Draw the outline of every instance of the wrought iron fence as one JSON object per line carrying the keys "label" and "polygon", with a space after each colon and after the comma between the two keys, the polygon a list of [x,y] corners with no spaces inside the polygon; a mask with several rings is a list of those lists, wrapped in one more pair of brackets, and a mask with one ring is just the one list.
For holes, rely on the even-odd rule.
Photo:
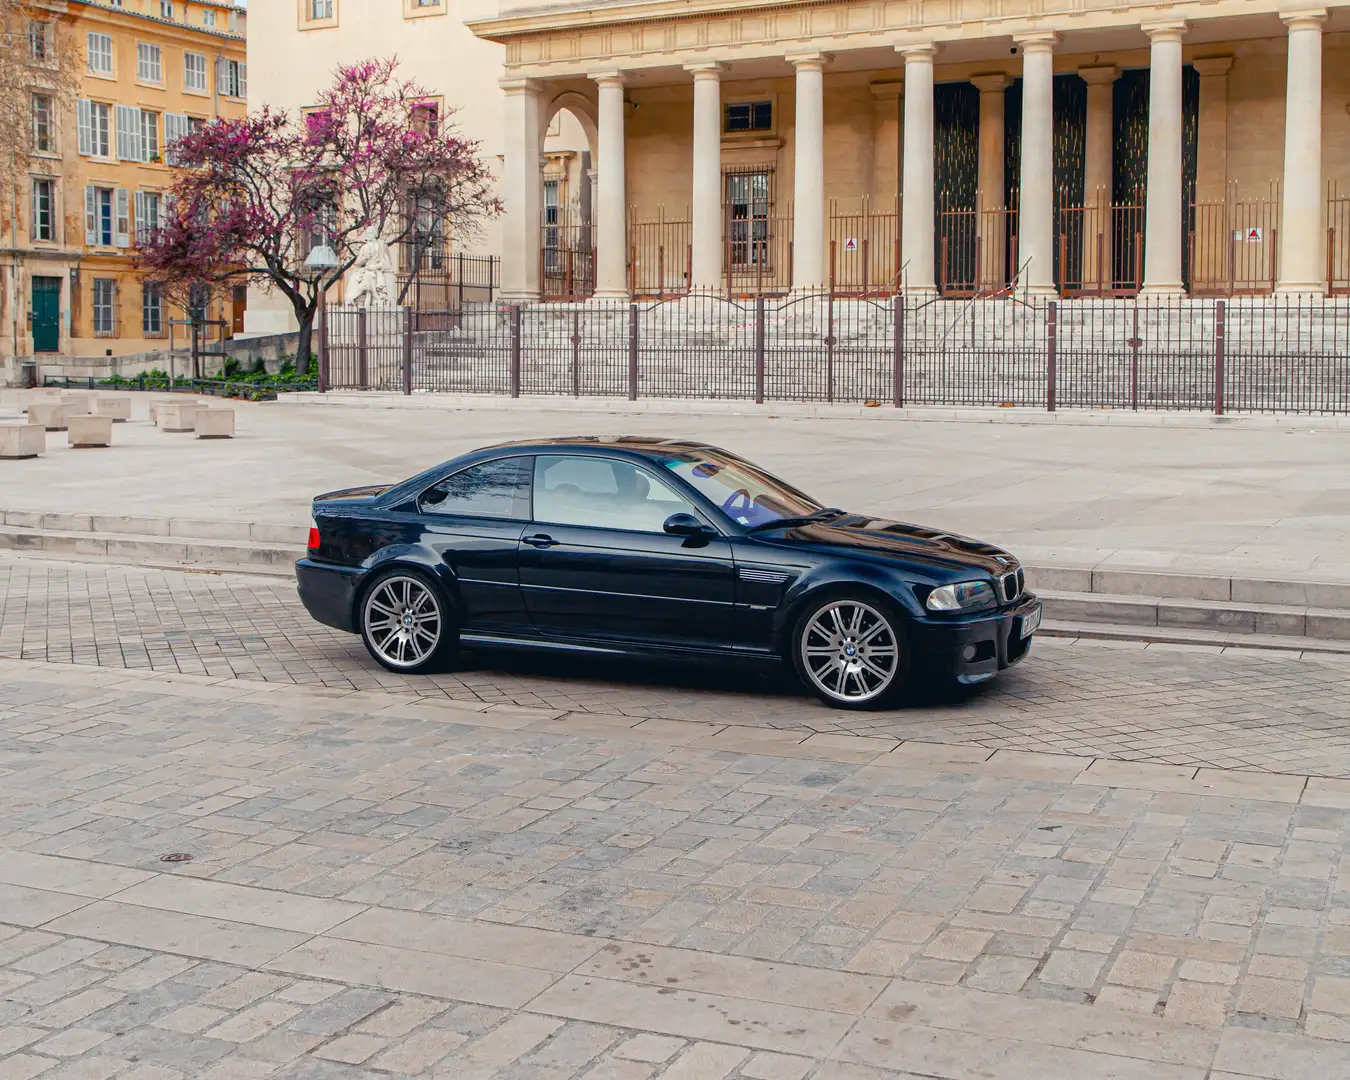
{"label": "wrought iron fence", "polygon": [[1222,299],[1085,297],[1077,300],[972,297],[962,302],[917,295],[870,297],[821,293],[782,300],[694,295],[655,301],[533,305],[466,305],[453,327],[425,329],[416,312],[333,308],[320,337],[323,384],[328,387],[587,396],[842,402],[878,404],[1235,412],[1350,413],[1350,298],[1248,297]]}

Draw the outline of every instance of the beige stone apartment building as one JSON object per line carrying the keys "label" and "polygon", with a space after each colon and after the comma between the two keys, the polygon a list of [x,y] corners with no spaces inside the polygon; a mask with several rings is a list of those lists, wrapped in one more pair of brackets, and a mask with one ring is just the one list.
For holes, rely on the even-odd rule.
{"label": "beige stone apartment building", "polygon": [[[1067,295],[1322,293],[1350,288],[1350,5],[1244,0],[1121,3],[1117,0],[566,0],[501,0],[498,11],[465,12],[471,34],[504,49],[498,105],[506,214],[502,235],[504,295],[524,302],[562,293],[612,296],[702,290],[733,293],[806,291],[829,286],[862,293],[898,287],[961,296],[1009,290]],[[595,167],[595,218],[562,238],[549,232],[542,137],[562,111],[577,118]],[[443,71],[458,67],[467,37],[457,30],[426,34]],[[568,244],[594,252],[594,278],[558,285],[555,268],[572,257]]]}

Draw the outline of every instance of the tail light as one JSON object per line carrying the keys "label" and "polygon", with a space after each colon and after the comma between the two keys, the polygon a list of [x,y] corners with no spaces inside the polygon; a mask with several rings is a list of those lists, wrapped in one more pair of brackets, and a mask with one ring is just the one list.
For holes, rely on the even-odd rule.
{"label": "tail light", "polygon": [[320,535],[317,526],[311,526],[308,536],[307,547],[308,551],[317,551],[320,547]]}

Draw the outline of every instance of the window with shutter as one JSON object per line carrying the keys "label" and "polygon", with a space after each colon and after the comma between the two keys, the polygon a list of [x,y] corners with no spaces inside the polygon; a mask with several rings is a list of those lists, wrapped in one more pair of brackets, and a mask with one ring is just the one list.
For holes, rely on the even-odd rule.
{"label": "window with shutter", "polygon": [[91,135],[92,121],[92,103],[87,99],[78,99],[77,105],[78,151],[80,155],[88,156],[92,154],[92,139]]}
{"label": "window with shutter", "polygon": [[204,94],[207,90],[207,59],[204,54],[188,52],[184,54],[184,90]]}
{"label": "window with shutter", "polygon": [[159,136],[159,114],[151,111],[142,109],[140,113],[141,129],[142,160],[146,162],[159,162],[160,149]]}
{"label": "window with shutter", "polygon": [[33,183],[33,206],[31,236],[34,241],[51,242],[55,240],[55,194],[53,181],[48,179],[35,179]]}
{"label": "window with shutter", "polygon": [[106,103],[92,102],[90,110],[90,155],[98,157],[110,157],[112,152],[111,139],[111,107]]}
{"label": "window with shutter", "polygon": [[177,141],[188,134],[189,128],[189,120],[187,116],[179,114],[166,113],[164,117],[165,129],[164,135],[165,159],[169,164],[176,164],[173,147]]}
{"label": "window with shutter", "polygon": [[90,32],[87,36],[87,63],[88,69],[91,73],[110,76],[114,74],[113,45],[113,39],[109,34]]}
{"label": "window with shutter", "polygon": [[91,185],[86,185],[85,190],[86,230],[86,244],[90,246],[96,245],[98,240],[97,201],[97,189]]}
{"label": "window with shutter", "polygon": [[218,57],[216,61],[217,93],[223,96],[228,96],[228,62],[223,58]]}
{"label": "window with shutter", "polygon": [[138,43],[137,47],[138,57],[138,80],[159,84],[162,82],[162,60],[160,46],[146,43]]}
{"label": "window with shutter", "polygon": [[127,189],[120,188],[115,191],[116,201],[116,220],[115,224],[116,232],[115,245],[120,248],[127,248],[131,246],[131,217],[130,194]]}
{"label": "window with shutter", "polygon": [[144,161],[141,111],[138,107],[118,105],[116,109],[117,143],[117,156],[120,161]]}

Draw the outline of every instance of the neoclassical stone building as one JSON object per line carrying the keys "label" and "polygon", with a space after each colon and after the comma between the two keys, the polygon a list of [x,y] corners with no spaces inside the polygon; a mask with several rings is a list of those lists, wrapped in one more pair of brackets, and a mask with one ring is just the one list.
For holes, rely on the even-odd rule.
{"label": "neoclassical stone building", "polygon": [[[505,45],[503,284],[508,298],[714,291],[907,290],[967,296],[1015,288],[1033,294],[1321,293],[1350,286],[1350,206],[1335,185],[1350,178],[1350,5],[1287,6],[1268,0],[1121,3],[1116,0],[634,0],[516,4],[503,0],[498,16],[469,22],[475,35]],[[594,161],[594,211],[580,225],[546,202],[541,139],[560,110],[580,121]]]}

